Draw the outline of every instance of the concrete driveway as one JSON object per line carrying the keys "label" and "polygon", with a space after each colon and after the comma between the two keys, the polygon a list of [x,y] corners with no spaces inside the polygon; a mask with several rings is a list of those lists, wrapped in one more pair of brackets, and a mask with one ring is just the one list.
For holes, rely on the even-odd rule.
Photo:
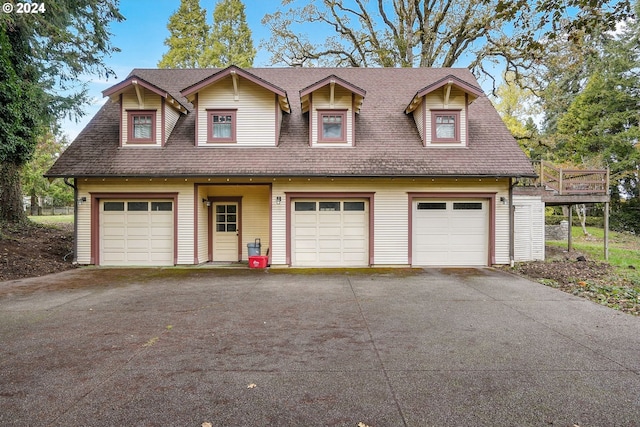
{"label": "concrete driveway", "polygon": [[34,279],[0,283],[0,426],[199,426],[207,422],[215,426],[405,426],[638,426],[640,422],[640,319],[493,269],[448,269],[326,272],[201,269],[85,269]]}

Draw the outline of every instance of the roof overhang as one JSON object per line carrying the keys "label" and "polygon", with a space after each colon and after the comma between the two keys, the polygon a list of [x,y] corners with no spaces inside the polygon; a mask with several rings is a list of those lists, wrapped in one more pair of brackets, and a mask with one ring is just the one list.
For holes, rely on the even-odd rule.
{"label": "roof overhang", "polygon": [[315,83],[303,89],[299,92],[302,111],[304,113],[308,112],[310,103],[310,95],[314,92],[328,85],[331,91],[330,96],[331,100],[333,99],[334,89],[336,84],[348,90],[354,94],[354,111],[359,114],[366,94],[365,90],[346,81],[334,75],[331,75],[326,78]]}
{"label": "roof overhang", "polygon": [[185,106],[173,97],[166,91],[154,85],[135,75],[131,75],[125,80],[107,89],[102,92],[103,96],[108,96],[112,102],[118,102],[120,94],[128,90],[132,87],[135,89],[136,95],[140,104],[142,104],[142,95],[141,90],[144,89],[149,91],[167,100],[168,104],[181,113],[186,114],[187,110]]}
{"label": "roof overhang", "polygon": [[235,98],[239,99],[238,86],[240,77],[248,80],[269,91],[273,92],[278,98],[278,102],[281,110],[287,113],[291,113],[288,97],[285,90],[234,65],[232,65],[220,71],[219,71],[204,79],[182,90],[181,93],[189,102],[193,102],[197,93],[207,87],[218,82],[226,77],[231,76],[233,84]]}
{"label": "roof overhang", "polygon": [[449,95],[452,87],[456,87],[463,91],[469,95],[469,103],[473,102],[477,98],[484,95],[484,93],[481,89],[458,78],[452,75],[448,75],[432,84],[427,86],[416,93],[405,110],[406,114],[410,113],[416,109],[421,103],[424,96],[435,91],[440,89],[443,90],[444,99],[446,104],[448,103]]}

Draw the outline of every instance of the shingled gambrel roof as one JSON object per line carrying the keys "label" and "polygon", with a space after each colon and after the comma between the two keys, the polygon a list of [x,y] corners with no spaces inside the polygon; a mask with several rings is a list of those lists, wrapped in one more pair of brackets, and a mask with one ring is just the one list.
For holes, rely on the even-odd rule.
{"label": "shingled gambrel roof", "polygon": [[[246,71],[290,93],[297,93],[332,74],[366,91],[367,97],[355,122],[356,143],[354,147],[313,148],[309,146],[309,116],[302,113],[299,102],[291,102],[291,114],[284,115],[278,147],[236,147],[204,148],[195,146],[195,113],[186,114],[179,119],[165,146],[161,148],[118,148],[119,107],[108,101],[47,173],[48,177],[197,177],[220,176],[293,176],[400,177],[436,176],[510,177],[535,176],[532,166],[485,95],[480,96],[469,107],[469,145],[463,148],[424,147],[412,116],[405,114],[405,109],[417,92],[451,75],[474,87],[479,86],[468,69],[434,68],[255,68]],[[170,70],[136,69],[131,73],[165,90],[192,111],[193,106],[183,97],[180,91],[208,78],[221,69]]]}

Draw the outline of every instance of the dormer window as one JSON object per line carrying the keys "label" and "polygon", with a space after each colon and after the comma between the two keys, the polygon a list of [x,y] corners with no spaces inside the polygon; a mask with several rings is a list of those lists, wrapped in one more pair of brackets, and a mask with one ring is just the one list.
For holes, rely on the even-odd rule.
{"label": "dormer window", "polygon": [[232,110],[220,111],[222,110],[208,110],[208,142],[236,142],[236,111]]}
{"label": "dormer window", "polygon": [[460,111],[432,111],[432,143],[442,142],[451,143],[460,142]]}
{"label": "dormer window", "polygon": [[334,75],[330,75],[324,79],[310,85],[300,91],[300,97],[302,113],[308,113],[309,127],[309,146],[314,147],[355,147],[356,136],[355,132],[356,124],[356,114],[359,114],[366,92],[362,89]]}
{"label": "dormer window", "polygon": [[319,142],[346,142],[346,134],[345,130],[346,124],[346,110],[339,111],[333,110],[328,111],[318,111],[318,123],[320,124],[319,135]]}
{"label": "dormer window", "polygon": [[155,121],[156,111],[152,111],[128,111],[129,121],[129,130],[128,141],[134,143],[155,143]]}

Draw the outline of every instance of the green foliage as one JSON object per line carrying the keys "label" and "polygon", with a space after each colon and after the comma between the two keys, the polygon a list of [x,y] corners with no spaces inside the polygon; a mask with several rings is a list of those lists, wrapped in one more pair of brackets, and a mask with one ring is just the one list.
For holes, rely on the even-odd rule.
{"label": "green foliage", "polygon": [[233,64],[242,67],[252,67],[256,53],[252,39],[251,32],[246,22],[245,5],[239,0],[222,0],[216,4],[213,14],[213,24],[211,28],[206,24],[206,9],[201,8],[198,0],[181,0],[180,7],[170,18],[167,26],[171,34],[164,42],[170,48],[157,65],[161,68],[192,68],[225,67]]}
{"label": "green foliage", "polygon": [[214,9],[212,30],[204,54],[204,61],[214,67],[226,67],[230,65],[236,65],[240,67],[252,67],[256,53],[252,39],[251,31],[246,22],[245,7],[241,0],[221,0]]}
{"label": "green foliage", "polygon": [[[599,216],[586,216],[586,227],[597,227],[602,228],[604,225],[604,218]],[[569,219],[563,215],[545,215],[545,225],[559,225],[563,220],[566,221]],[[573,220],[573,224],[579,224],[579,220],[576,215],[573,215],[572,222]]]}
{"label": "green foliage", "polygon": [[17,32],[30,49],[14,62],[17,70],[24,64],[29,64],[37,68],[39,76],[34,80],[48,95],[47,104],[50,114],[54,118],[69,115],[77,118],[83,114],[82,108],[88,100],[85,87],[79,84],[78,79],[82,74],[92,74],[107,78],[115,74],[105,63],[105,59],[111,54],[120,50],[110,44],[109,24],[113,21],[121,21],[125,18],[118,12],[118,0],[57,0],[53,2],[45,2],[46,12],[35,14],[0,14],[0,26],[9,33]]}
{"label": "green foliage", "polygon": [[118,13],[117,0],[59,0],[45,3],[46,12],[34,14],[0,13],[0,221],[20,222],[26,219],[22,208],[22,192],[20,182],[20,169],[32,156],[39,138],[56,125],[56,119],[65,116],[79,116],[87,99],[85,87],[77,87],[77,79],[81,74],[89,73],[107,77],[113,73],[104,63],[105,57],[117,50],[109,44],[108,24],[112,21],[125,19]]}
{"label": "green foliage", "polygon": [[539,114],[539,109],[535,102],[535,98],[533,92],[529,89],[523,88],[516,84],[514,72],[505,73],[503,83],[498,86],[493,101],[495,107],[507,127],[525,153],[532,159],[539,159],[539,133],[533,117]]}
{"label": "green foliage", "polygon": [[162,57],[158,64],[159,68],[202,68],[212,65],[203,60],[203,55],[204,49],[207,43],[208,35],[210,29],[206,22],[206,9],[202,9],[198,0],[181,0],[180,8],[169,18],[167,27],[170,32],[170,36],[163,43],[170,48]]}
{"label": "green foliage", "polygon": [[0,163],[11,163],[20,166],[29,159],[35,147],[37,137],[48,124],[47,95],[42,87],[38,85],[39,71],[33,62],[27,60],[30,51],[27,28],[14,26],[11,30],[7,27],[0,26]]}
{"label": "green foliage", "polygon": [[626,200],[622,200],[617,203],[612,204],[610,219],[610,229],[618,231],[625,231],[632,232],[637,235],[640,235],[640,200],[636,197]]}
{"label": "green foliage", "polygon": [[73,204],[73,190],[61,180],[55,180],[51,183],[43,176],[59,156],[68,143],[65,139],[58,139],[49,133],[39,138],[37,146],[33,156],[30,161],[26,163],[22,169],[21,178],[23,193],[32,197],[32,199],[41,198],[49,198],[53,201],[53,206],[69,206]]}

